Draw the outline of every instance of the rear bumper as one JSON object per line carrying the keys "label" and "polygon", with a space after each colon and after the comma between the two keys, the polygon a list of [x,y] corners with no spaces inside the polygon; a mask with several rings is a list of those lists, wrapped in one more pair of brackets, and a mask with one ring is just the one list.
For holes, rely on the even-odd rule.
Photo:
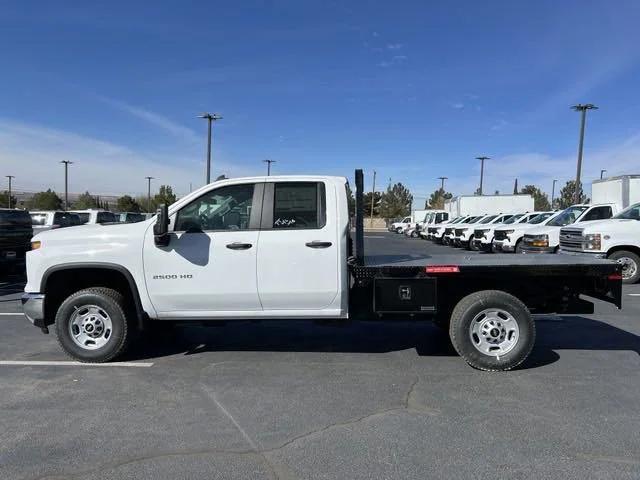
{"label": "rear bumper", "polygon": [[41,328],[46,326],[44,312],[44,305],[45,295],[40,293],[24,293],[21,298],[23,313],[33,325]]}

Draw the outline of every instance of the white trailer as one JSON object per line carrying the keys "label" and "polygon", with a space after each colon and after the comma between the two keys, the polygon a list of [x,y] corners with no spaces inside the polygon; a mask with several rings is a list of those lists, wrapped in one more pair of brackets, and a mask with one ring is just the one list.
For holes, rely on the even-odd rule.
{"label": "white trailer", "polygon": [[467,195],[454,197],[445,201],[444,208],[452,217],[456,217],[470,215],[497,214],[502,213],[521,213],[534,211],[534,200],[532,196],[528,194],[518,194],[516,195]]}
{"label": "white trailer", "polygon": [[592,204],[609,203],[614,203],[620,211],[633,204],[640,202],[640,173],[633,175],[624,175],[606,178],[592,181]]}

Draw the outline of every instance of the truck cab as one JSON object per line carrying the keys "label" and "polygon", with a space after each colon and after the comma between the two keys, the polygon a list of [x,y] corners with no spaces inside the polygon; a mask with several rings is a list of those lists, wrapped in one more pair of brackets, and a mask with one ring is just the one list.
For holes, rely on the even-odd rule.
{"label": "truck cab", "polygon": [[389,226],[388,230],[399,234],[404,232],[406,228],[408,228],[412,223],[412,219],[409,215],[400,220],[395,222],[392,222]]}
{"label": "truck cab", "polygon": [[474,244],[476,228],[490,228],[490,226],[499,224],[507,220],[513,216],[513,214],[496,214],[494,215],[490,215],[485,217],[476,223],[456,229],[456,242],[458,242],[461,247],[472,250],[476,250],[479,248]]}
{"label": "truck cab", "polygon": [[576,254],[598,258],[606,258],[614,260],[622,265],[623,282],[628,284],[635,283],[640,279],[640,202],[629,207],[608,220],[597,221],[582,225],[571,225],[560,229],[560,253]]}
{"label": "truck cab", "polygon": [[101,209],[85,209],[83,210],[70,210],[70,212],[77,214],[80,218],[82,224],[100,224],[120,222],[119,217],[115,214],[109,211]]}
{"label": "truck cab", "polygon": [[610,204],[599,204],[595,205],[585,204],[579,204],[569,207],[563,211],[552,220],[540,227],[527,231],[523,239],[522,253],[556,253],[560,245],[560,229],[568,225],[607,219],[612,217],[618,210],[616,204]]}

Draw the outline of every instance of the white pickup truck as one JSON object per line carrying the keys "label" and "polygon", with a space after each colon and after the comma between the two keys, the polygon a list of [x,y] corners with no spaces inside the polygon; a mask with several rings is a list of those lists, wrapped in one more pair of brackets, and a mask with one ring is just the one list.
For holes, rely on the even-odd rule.
{"label": "white pickup truck", "polygon": [[560,229],[560,253],[587,255],[596,258],[608,258],[616,261],[622,265],[623,283],[636,283],[640,278],[640,202],[629,207],[609,220],[597,221],[582,225],[573,225]]}
{"label": "white pickup truck", "polygon": [[553,219],[543,225],[533,229],[528,230],[525,234],[522,243],[522,253],[555,253],[559,250],[560,242],[560,228],[568,225],[607,219],[611,218],[619,210],[615,203],[609,204],[579,204],[569,207],[563,211]]}
{"label": "white pickup truck", "polygon": [[613,261],[557,255],[534,259],[523,255],[498,258],[493,256],[364,255],[363,212],[363,175],[360,169],[356,173],[356,225],[354,242],[351,237],[345,177],[283,176],[226,179],[202,187],[168,207],[163,205],[152,220],[128,224],[89,225],[40,233],[32,239],[32,249],[27,255],[27,282],[22,300],[25,317],[46,334],[52,324],[60,345],[69,356],[84,362],[105,362],[115,359],[125,351],[136,331],[143,332],[161,322],[290,319],[430,319],[447,328],[456,351],[474,368],[492,371],[511,369],[525,360],[535,344],[535,324],[530,314],[554,312],[593,313],[593,304],[579,296],[587,295],[621,306],[621,267]]}

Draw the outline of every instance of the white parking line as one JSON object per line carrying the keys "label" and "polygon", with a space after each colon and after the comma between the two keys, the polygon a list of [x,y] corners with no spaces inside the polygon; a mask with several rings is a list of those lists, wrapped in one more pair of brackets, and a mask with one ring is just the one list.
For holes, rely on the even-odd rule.
{"label": "white parking line", "polygon": [[11,361],[7,360],[1,361],[0,359],[0,366],[71,366],[94,367],[137,367],[148,368],[155,364],[151,362],[125,362],[103,363],[85,363],[74,361]]}
{"label": "white parking line", "polygon": [[640,293],[629,293],[631,294],[626,294],[629,296],[640,296]]}
{"label": "white parking line", "polygon": [[0,312],[0,316],[23,316],[24,314],[20,312]]}

